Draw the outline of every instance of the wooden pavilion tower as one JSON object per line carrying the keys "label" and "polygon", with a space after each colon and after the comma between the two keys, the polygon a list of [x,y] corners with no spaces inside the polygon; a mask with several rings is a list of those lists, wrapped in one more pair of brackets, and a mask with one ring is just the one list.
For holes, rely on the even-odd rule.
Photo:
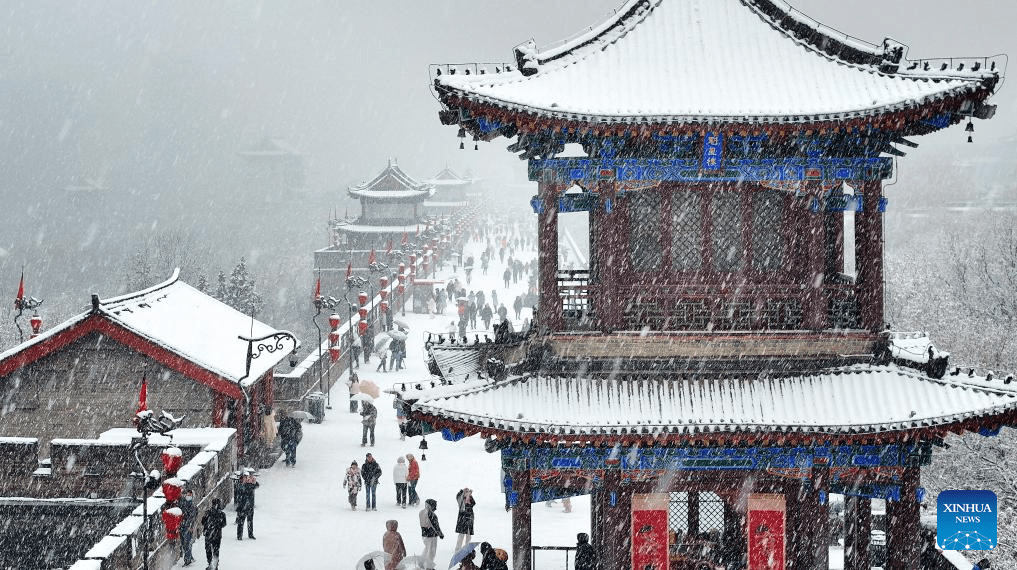
{"label": "wooden pavilion tower", "polygon": [[[883,312],[883,213],[887,203],[881,187],[912,137],[994,115],[986,101],[1000,82],[1002,59],[908,60],[903,45],[890,40],[874,46],[824,27],[782,3],[769,0],[629,0],[602,24],[557,47],[539,52],[531,41],[516,48],[514,63],[431,66],[442,122],[480,140],[512,139],[509,149],[525,160],[538,192],[530,202],[539,219],[539,332],[505,353],[526,356],[475,359],[508,363],[499,380],[464,382],[458,390],[403,395],[414,401],[413,416],[454,438],[479,433],[502,455],[514,507],[513,567],[531,569],[530,502],[577,494],[592,494],[593,539],[603,570],[691,570],[706,562],[732,569],[766,570],[827,568],[827,493],[847,494],[846,570],[869,568],[870,498],[888,498],[890,570],[917,570],[919,558],[919,473],[945,435],[972,430],[990,434],[1015,421],[1017,390],[981,378],[937,378],[889,364]],[[586,211],[590,221],[591,266],[588,272],[559,272],[557,215]],[[844,249],[845,217],[853,212],[855,250]],[[580,144],[586,156],[558,157],[571,142]],[[854,256],[855,274],[845,272],[845,256]]]}

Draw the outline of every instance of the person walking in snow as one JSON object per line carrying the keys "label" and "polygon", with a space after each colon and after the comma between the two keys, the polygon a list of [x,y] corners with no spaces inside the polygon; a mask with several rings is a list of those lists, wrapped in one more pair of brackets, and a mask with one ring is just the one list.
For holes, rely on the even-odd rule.
{"label": "person walking in snow", "polygon": [[455,530],[458,534],[455,552],[457,552],[469,543],[474,533],[474,510],[475,502],[472,489],[468,488],[463,488],[458,492],[456,497],[459,509]]}
{"label": "person walking in snow", "polygon": [[517,296],[514,301],[513,307],[515,314],[515,319],[520,321],[521,317],[521,313],[523,306],[522,296]]}
{"label": "person walking in snow", "polygon": [[575,559],[575,570],[594,570],[596,566],[596,557],[594,549],[589,540],[589,535],[586,533],[578,533],[577,538],[577,543]]}
{"label": "person walking in snow", "polygon": [[505,288],[507,289],[509,288],[512,276],[512,270],[507,267],[503,274],[503,279]]}
{"label": "person walking in snow", "polygon": [[382,474],[382,469],[371,453],[367,453],[364,464],[361,470],[361,476],[364,482],[365,490],[365,510],[370,511],[376,511],[376,490]]}
{"label": "person walking in snow", "polygon": [[350,336],[352,336],[351,349],[352,360],[354,367],[359,368],[359,361],[360,355],[362,351],[363,345],[359,334],[354,333]]}
{"label": "person walking in snow", "polygon": [[407,504],[407,483],[408,469],[404,456],[398,456],[396,464],[393,469],[393,479],[396,489],[396,495],[397,505],[405,509]]}
{"label": "person walking in snow", "polygon": [[503,322],[507,320],[508,311],[505,305],[500,305],[497,310],[497,312],[499,316],[501,321],[503,321]]}
{"label": "person walking in snow", "polygon": [[375,429],[378,413],[377,409],[372,402],[365,400],[361,411],[363,428],[362,437],[362,447],[367,446],[368,440],[368,436],[370,436],[370,444],[373,448],[375,444]]}
{"label": "person walking in snow", "polygon": [[236,504],[236,510],[237,540],[242,540],[244,527],[246,520],[248,531],[248,538],[255,539],[253,532],[253,520],[255,504],[255,491],[259,486],[253,469],[248,467],[243,470],[234,493],[234,500]]}
{"label": "person walking in snow", "polygon": [[360,392],[358,375],[355,372],[350,374],[346,383],[348,387],[350,410],[351,413],[358,413],[358,401],[352,397]]}
{"label": "person walking in snow", "polygon": [[420,468],[415,458],[412,454],[407,454],[406,458],[408,462],[408,472],[407,476],[408,488],[408,505],[413,506],[419,504],[419,497],[416,490],[416,487],[420,477]]}
{"label": "person walking in snow", "polygon": [[287,416],[281,420],[278,432],[280,437],[281,447],[285,455],[285,465],[290,466],[295,466],[296,458],[296,450],[302,438],[302,428],[299,420],[295,418]]}
{"label": "person walking in snow", "polygon": [[493,318],[493,312],[489,304],[485,304],[480,312],[480,316],[483,321],[484,325],[484,330],[490,330],[491,322]]}
{"label": "person walking in snow", "polygon": [[433,499],[426,499],[424,508],[418,514],[424,546],[424,551],[422,555],[424,559],[423,564],[425,570],[435,570],[435,558],[437,547],[437,539],[444,539],[444,535],[440,528],[439,522],[435,512],[437,508],[437,502]]}
{"label": "person walking in snow", "polygon": [[385,565],[385,570],[395,570],[396,568],[406,555],[406,549],[402,538],[398,530],[398,521],[389,519],[386,523],[386,531],[383,537],[383,550],[388,556]]}
{"label": "person walking in snow", "polygon": [[342,485],[347,490],[348,496],[348,500],[352,510],[356,510],[357,504],[357,496],[361,487],[362,480],[360,470],[356,461],[354,460],[346,472],[345,478]]}
{"label": "person walking in snow", "polygon": [[205,542],[205,549],[207,564],[207,570],[217,569],[219,558],[222,535],[222,530],[227,524],[227,519],[225,514],[222,509],[222,501],[218,498],[213,498],[209,509],[205,511],[200,523]]}
{"label": "person walking in snow", "polygon": [[198,513],[197,508],[194,503],[194,491],[189,489],[184,492],[184,500],[181,502],[180,507],[182,514],[180,522],[180,541],[182,553],[184,560],[183,566],[188,566],[194,562],[194,557],[192,551],[192,545],[198,520]]}

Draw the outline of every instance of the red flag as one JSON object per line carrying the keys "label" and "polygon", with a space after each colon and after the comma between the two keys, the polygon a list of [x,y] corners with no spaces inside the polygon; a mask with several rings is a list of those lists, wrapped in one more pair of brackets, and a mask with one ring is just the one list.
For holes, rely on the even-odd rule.
{"label": "red flag", "polygon": [[24,272],[22,271],[21,277],[17,294],[14,304],[15,310],[20,310],[23,304],[24,296]]}
{"label": "red flag", "polygon": [[316,299],[320,297],[321,297],[321,289],[320,276],[316,279],[316,284],[314,294],[314,298]]}
{"label": "red flag", "polygon": [[387,247],[386,254],[389,255],[391,254],[393,247],[393,240],[389,239],[387,243]]}
{"label": "red flag", "polygon": [[401,245],[405,247],[408,243],[408,237],[407,232],[404,232],[404,233],[401,240]]}
{"label": "red flag", "polygon": [[346,273],[345,280],[349,280],[352,274],[352,262],[350,261],[347,268]]}
{"label": "red flag", "polygon": [[376,263],[376,254],[374,249],[373,247],[369,255],[368,264],[372,264]]}
{"label": "red flag", "polygon": [[147,378],[143,375],[142,385],[141,386],[139,398],[139,407],[136,413],[139,413],[147,410]]}

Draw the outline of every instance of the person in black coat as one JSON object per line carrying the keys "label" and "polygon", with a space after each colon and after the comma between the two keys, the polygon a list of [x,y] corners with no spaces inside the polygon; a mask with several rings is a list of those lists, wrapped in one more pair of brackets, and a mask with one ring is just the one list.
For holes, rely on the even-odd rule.
{"label": "person in black coat", "polygon": [[474,492],[469,488],[463,488],[458,492],[456,496],[459,508],[455,531],[459,534],[454,552],[457,552],[469,543],[474,533],[474,511],[475,501],[472,494]]}
{"label": "person in black coat", "polygon": [[255,502],[255,489],[260,486],[256,479],[251,468],[245,468],[235,487],[234,496],[236,507],[237,540],[242,540],[243,531],[246,520],[248,528],[248,538],[255,539],[253,532],[253,518]]}
{"label": "person in black coat", "polygon": [[192,490],[188,489],[184,493],[183,501],[179,504],[182,514],[180,525],[180,538],[182,554],[184,561],[183,566],[188,566],[193,563],[194,559],[192,552],[192,545],[198,520],[198,513],[197,508],[194,503],[194,495]]}
{"label": "person in black coat", "polygon": [[361,469],[361,477],[365,485],[366,503],[365,511],[376,510],[376,489],[382,474],[382,469],[371,453],[367,453],[365,461]]}
{"label": "person in black coat", "polygon": [[296,450],[298,445],[302,438],[302,428],[299,420],[295,418],[287,416],[280,421],[278,432],[281,442],[281,447],[285,455],[285,459],[284,463],[289,466],[295,466],[296,458]]}
{"label": "person in black coat", "polygon": [[577,545],[575,563],[575,570],[594,570],[596,564],[595,553],[593,548],[589,541],[589,536],[585,533],[579,533],[577,536]]}
{"label": "person in black coat", "polygon": [[202,532],[205,540],[205,550],[207,563],[209,568],[217,568],[222,536],[222,530],[227,524],[227,520],[225,514],[222,510],[222,504],[220,498],[214,498],[211,503],[211,507],[203,514],[201,521]]}
{"label": "person in black coat", "polygon": [[494,549],[487,541],[480,544],[481,556],[482,554],[481,570],[507,570],[507,564],[498,558]]}

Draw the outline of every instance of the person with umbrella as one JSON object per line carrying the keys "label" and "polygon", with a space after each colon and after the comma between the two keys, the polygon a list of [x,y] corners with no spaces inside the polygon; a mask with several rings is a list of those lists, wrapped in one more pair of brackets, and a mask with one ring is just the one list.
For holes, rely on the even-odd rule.
{"label": "person with umbrella", "polygon": [[378,411],[370,399],[365,399],[361,410],[363,430],[362,435],[362,447],[366,447],[368,443],[368,436],[370,436],[370,444],[373,448],[375,444],[375,429],[378,413]]}
{"label": "person with umbrella", "polygon": [[299,420],[291,415],[288,415],[280,421],[278,432],[280,437],[282,450],[285,454],[285,465],[293,467],[296,461],[296,449],[302,438],[302,428]]}

